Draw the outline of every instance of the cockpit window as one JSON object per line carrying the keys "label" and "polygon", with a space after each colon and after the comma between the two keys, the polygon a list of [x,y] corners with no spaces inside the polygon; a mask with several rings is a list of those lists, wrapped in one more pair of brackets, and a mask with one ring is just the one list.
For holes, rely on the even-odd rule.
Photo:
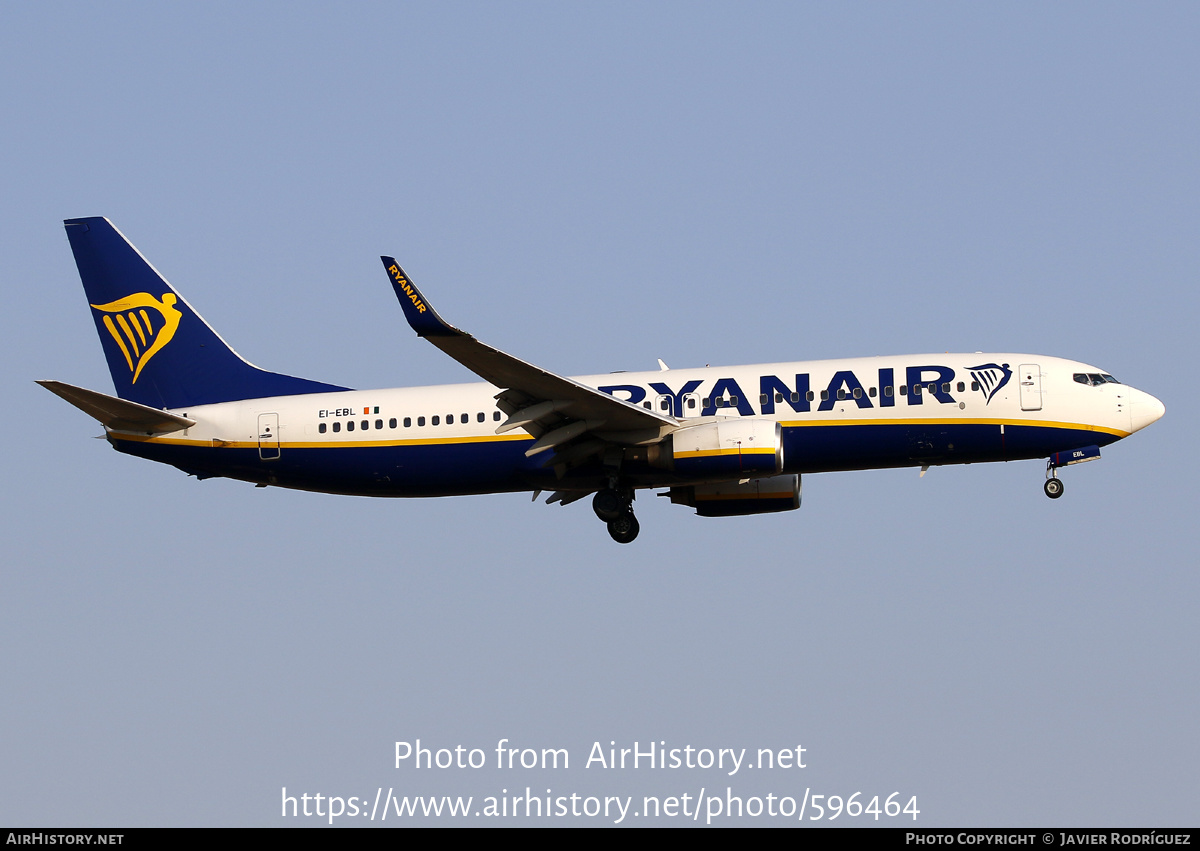
{"label": "cockpit window", "polygon": [[1121,383],[1112,376],[1108,374],[1085,373],[1074,373],[1073,380],[1077,383],[1092,386],[1100,386],[1106,383],[1112,383],[1117,384]]}

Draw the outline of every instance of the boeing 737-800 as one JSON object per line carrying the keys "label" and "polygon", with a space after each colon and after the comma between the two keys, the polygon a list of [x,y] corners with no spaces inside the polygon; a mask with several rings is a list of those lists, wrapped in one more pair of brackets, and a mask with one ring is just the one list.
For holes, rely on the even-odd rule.
{"label": "boeing 737-800", "polygon": [[1101,368],[1055,357],[1005,353],[932,354],[669,370],[565,378],[520,360],[444,322],[392,257],[381,259],[411,329],[483,379],[478,383],[359,391],[261,370],[237,355],[106,218],[67,219],[66,230],[116,389],[116,397],[55,381],[38,382],[102,423],[109,443],[118,451],[173,465],[201,479],[222,476],[255,483],[339,494],[402,497],[549,491],[547,502],[566,504],[591,496],[593,509],[617,542],[630,543],[639,532],[632,504],[637,490],[654,489],[710,518],[798,509],[804,473],[955,464],[1046,458],[1045,493],[1055,499],[1064,492],[1058,468],[1099,458],[1100,449],[1160,419],[1165,409],[1157,398],[1123,384]]}

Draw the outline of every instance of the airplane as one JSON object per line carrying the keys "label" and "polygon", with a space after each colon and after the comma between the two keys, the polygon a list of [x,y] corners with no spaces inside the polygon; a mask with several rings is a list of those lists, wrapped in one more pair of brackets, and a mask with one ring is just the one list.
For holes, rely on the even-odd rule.
{"label": "airplane", "polygon": [[243,361],[105,217],[65,219],[65,227],[114,383],[114,396],[56,381],[37,382],[99,421],[115,450],[175,466],[198,479],[225,477],[270,486],[361,496],[424,497],[525,491],[563,506],[591,496],[593,510],[616,542],[631,543],[640,530],[632,508],[637,491],[652,489],[708,518],[778,512],[800,508],[802,475],[835,471],[933,466],[1047,458],[1044,492],[1055,500],[1064,494],[1058,469],[1100,458],[1100,449],[1161,419],[1165,405],[1097,367],[1056,357],[1008,353],[927,354],[683,369],[614,373],[571,378],[557,375],[496,349],[444,321],[392,257],[380,258],[411,329],[481,378],[482,383],[361,391],[267,371]]}

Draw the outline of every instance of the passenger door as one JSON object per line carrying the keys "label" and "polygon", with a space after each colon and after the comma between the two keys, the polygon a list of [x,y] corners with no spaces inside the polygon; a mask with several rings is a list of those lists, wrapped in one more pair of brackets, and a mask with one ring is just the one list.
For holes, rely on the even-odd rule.
{"label": "passenger door", "polygon": [[1022,364],[1019,368],[1019,378],[1021,410],[1026,411],[1034,411],[1041,410],[1042,406],[1040,365],[1034,364]]}
{"label": "passenger door", "polygon": [[258,441],[260,460],[275,460],[280,457],[279,418],[277,413],[263,413],[258,415]]}

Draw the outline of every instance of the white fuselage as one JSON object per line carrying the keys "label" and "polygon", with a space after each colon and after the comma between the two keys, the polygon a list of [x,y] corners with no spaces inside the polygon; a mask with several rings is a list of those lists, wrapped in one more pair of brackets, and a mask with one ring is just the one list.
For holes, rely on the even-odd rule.
{"label": "white fuselage", "polygon": [[[1104,376],[1097,367],[1058,358],[1023,354],[947,353],[580,376],[576,381],[676,418],[679,428],[728,416],[763,418],[781,423],[785,444],[785,472],[799,472],[1035,458],[1089,444],[1104,445],[1129,435],[1162,416],[1163,405],[1151,395],[1114,381],[1082,382],[1077,376]],[[482,383],[326,393],[244,400],[176,410],[197,423],[181,432],[155,437],[109,432],[118,448],[168,461],[204,475],[223,475],[309,489],[397,495],[426,495],[532,489],[554,482],[552,473],[522,452],[535,438],[523,430],[495,433],[505,416],[496,405],[497,387]],[[679,482],[678,476],[647,474],[640,486],[664,486]]]}

